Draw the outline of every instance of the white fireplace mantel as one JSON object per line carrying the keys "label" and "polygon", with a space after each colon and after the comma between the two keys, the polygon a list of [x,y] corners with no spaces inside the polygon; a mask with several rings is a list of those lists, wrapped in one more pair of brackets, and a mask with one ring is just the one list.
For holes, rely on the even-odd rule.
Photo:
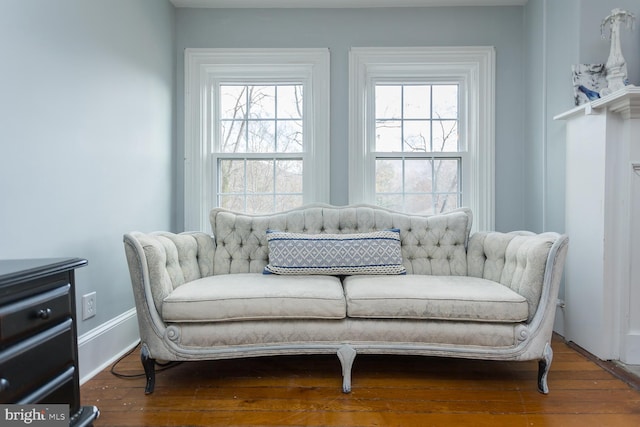
{"label": "white fireplace mantel", "polygon": [[598,114],[606,110],[621,114],[625,119],[636,118],[640,118],[640,87],[630,85],[605,97],[576,107],[554,117],[554,120],[568,120],[576,116]]}
{"label": "white fireplace mantel", "polygon": [[622,361],[629,364],[640,364],[640,87],[628,86],[608,96],[575,108],[555,117],[556,120],[565,120],[567,136],[565,230],[570,239],[566,268],[564,321],[565,337],[602,359]]}

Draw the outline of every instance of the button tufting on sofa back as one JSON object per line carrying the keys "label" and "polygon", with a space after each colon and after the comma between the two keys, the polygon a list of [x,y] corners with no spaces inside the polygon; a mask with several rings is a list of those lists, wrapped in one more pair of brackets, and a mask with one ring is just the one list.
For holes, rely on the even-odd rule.
{"label": "button tufting on sofa back", "polygon": [[172,276],[177,278],[173,282],[174,288],[186,282],[190,282],[199,278],[209,276],[213,274],[213,253],[214,247],[211,237],[203,233],[192,233],[188,232],[184,233],[176,234],[164,232],[160,232],[155,234],[160,238],[168,239],[171,243],[166,245],[171,247],[172,259],[167,259],[167,269]]}
{"label": "button tufting on sofa back", "polygon": [[140,244],[147,260],[148,272],[151,282],[157,284],[151,290],[154,303],[157,310],[161,311],[162,302],[174,289],[187,282],[203,277],[213,275],[213,264],[214,242],[208,234],[196,232],[176,234],[165,232],[157,232],[148,234],[136,233],[135,237]]}
{"label": "button tufting on sofa back", "polygon": [[528,300],[529,312],[529,322],[535,313],[539,305],[548,253],[556,238],[556,234],[550,233],[536,234],[527,232],[500,233],[496,232],[477,232],[470,237],[468,252],[468,276],[479,277],[498,282],[510,288]]}
{"label": "button tufting on sofa back", "polygon": [[405,214],[367,205],[340,207],[324,205],[311,205],[302,208],[276,214],[256,215],[238,213],[219,208],[213,209],[209,215],[216,246],[213,262],[215,274],[261,272],[268,262],[268,248],[266,233],[268,229],[288,232],[314,234],[326,233],[333,234],[362,233],[393,228],[400,229],[403,263],[409,274],[467,275],[467,263],[466,248],[472,221],[470,209],[462,208],[447,214],[430,216]]}

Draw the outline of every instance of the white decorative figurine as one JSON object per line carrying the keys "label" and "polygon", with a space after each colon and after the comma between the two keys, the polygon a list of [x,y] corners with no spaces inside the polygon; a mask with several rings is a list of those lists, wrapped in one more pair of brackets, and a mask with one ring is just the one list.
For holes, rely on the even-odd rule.
{"label": "white decorative figurine", "polygon": [[611,10],[611,14],[604,19],[601,24],[601,35],[605,39],[604,31],[606,26],[609,25],[610,29],[609,37],[611,41],[610,53],[606,65],[606,79],[608,83],[608,87],[601,90],[599,95],[605,96],[622,88],[627,84],[627,69],[626,62],[621,52],[620,33],[620,28],[622,23],[626,24],[627,28],[633,29],[635,18],[634,14],[618,8]]}

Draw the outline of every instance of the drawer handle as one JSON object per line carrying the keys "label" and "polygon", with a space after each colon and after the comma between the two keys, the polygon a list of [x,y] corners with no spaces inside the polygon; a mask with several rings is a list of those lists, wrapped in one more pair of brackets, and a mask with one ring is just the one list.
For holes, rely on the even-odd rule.
{"label": "drawer handle", "polygon": [[37,317],[44,320],[49,319],[51,315],[52,311],[50,308],[45,308],[47,309],[42,309],[37,312]]}
{"label": "drawer handle", "polygon": [[7,379],[3,378],[0,378],[0,392],[5,391],[7,391],[10,387],[10,383]]}

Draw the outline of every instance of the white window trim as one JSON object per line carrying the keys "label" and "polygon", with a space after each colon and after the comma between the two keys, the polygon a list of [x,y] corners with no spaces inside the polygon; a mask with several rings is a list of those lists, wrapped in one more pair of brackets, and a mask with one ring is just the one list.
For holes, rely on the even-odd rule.
{"label": "white window trim", "polygon": [[305,134],[304,169],[303,183],[304,203],[317,202],[329,203],[329,183],[326,178],[329,174],[329,50],[324,48],[304,49],[185,49],[185,148],[184,171],[184,224],[185,230],[209,230],[209,212],[215,202],[213,186],[216,170],[212,163],[210,129],[211,117],[215,117],[211,107],[209,86],[226,77],[254,75],[257,79],[274,76],[273,68],[286,68],[289,74],[306,82],[312,93],[304,93],[311,102],[305,104],[305,121],[313,124],[305,128],[314,130]]}
{"label": "white window trim", "polygon": [[474,230],[493,230],[495,226],[495,171],[494,167],[495,139],[495,53],[494,47],[421,47],[399,48],[351,48],[349,55],[349,203],[374,203],[375,180],[375,166],[371,144],[374,139],[368,137],[373,130],[367,128],[367,113],[373,110],[373,99],[368,94],[372,84],[377,79],[400,75],[416,79],[424,75],[425,68],[429,71],[429,76],[453,77],[464,80],[467,89],[466,111],[468,127],[466,145],[469,164],[469,175],[462,178],[463,203],[472,209],[474,216]]}

